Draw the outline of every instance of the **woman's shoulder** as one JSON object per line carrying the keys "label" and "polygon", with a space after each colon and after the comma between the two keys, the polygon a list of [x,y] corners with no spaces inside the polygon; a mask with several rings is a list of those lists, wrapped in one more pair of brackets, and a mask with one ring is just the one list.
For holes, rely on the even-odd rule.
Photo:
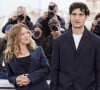
{"label": "woman's shoulder", "polygon": [[39,56],[44,53],[44,51],[41,46],[39,46],[34,50],[30,50],[30,54],[33,56],[36,55],[37,56],[38,55]]}
{"label": "woman's shoulder", "polygon": [[31,49],[30,51],[34,52],[35,51],[40,51],[44,49],[40,46],[36,46],[38,47],[34,50]]}

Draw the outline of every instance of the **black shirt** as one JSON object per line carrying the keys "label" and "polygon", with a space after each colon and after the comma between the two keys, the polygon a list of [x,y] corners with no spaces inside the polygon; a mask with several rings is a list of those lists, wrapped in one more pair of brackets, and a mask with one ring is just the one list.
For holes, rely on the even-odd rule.
{"label": "black shirt", "polygon": [[26,73],[28,73],[31,60],[31,56],[29,54],[29,56],[17,58],[16,62],[17,60],[17,62],[24,71]]}

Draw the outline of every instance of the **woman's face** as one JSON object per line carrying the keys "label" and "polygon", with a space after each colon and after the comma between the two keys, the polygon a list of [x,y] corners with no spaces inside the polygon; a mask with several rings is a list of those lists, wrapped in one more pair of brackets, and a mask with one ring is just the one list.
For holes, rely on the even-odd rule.
{"label": "woman's face", "polygon": [[31,36],[29,32],[26,28],[22,27],[21,32],[20,36],[21,34],[20,41],[19,43],[22,45],[26,45],[29,44]]}

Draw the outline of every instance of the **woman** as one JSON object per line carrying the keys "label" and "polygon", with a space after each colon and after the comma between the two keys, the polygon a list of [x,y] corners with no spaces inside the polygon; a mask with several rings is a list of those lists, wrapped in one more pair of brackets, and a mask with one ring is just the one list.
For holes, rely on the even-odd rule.
{"label": "woman", "polygon": [[13,84],[14,85],[16,90],[48,90],[48,86],[46,82],[46,77],[48,76],[49,72],[49,67],[46,56],[45,55],[42,48],[41,47],[37,47],[34,41],[31,37],[32,34],[31,33],[28,29],[27,26],[26,26],[22,24],[17,24],[13,26],[10,31],[9,34],[7,45],[7,47],[5,51],[5,55],[6,61],[5,59],[6,63],[5,61],[7,67],[8,73],[8,78],[9,82]]}
{"label": "woman", "polygon": [[33,32],[33,38],[38,46],[40,46],[44,47],[45,39],[45,35],[43,26],[39,23],[35,23],[37,24],[34,24],[32,32]]}

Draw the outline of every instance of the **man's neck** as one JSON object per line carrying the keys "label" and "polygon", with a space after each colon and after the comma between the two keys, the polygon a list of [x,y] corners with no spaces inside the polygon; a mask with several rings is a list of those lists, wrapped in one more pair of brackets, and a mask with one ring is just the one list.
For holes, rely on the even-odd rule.
{"label": "man's neck", "polygon": [[80,28],[73,28],[72,26],[72,30],[73,34],[74,34],[78,35],[83,34],[84,30],[84,27]]}

